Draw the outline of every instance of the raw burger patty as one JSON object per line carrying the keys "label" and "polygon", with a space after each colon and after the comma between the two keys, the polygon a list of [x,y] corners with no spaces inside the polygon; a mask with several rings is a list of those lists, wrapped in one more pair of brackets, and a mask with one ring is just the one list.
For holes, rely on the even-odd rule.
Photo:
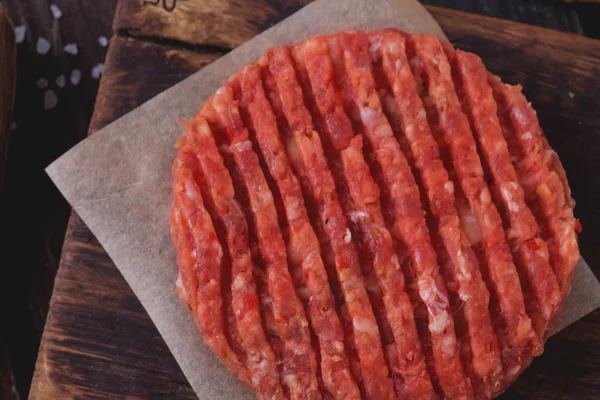
{"label": "raw burger patty", "polygon": [[435,37],[389,29],[375,32],[349,31],[330,36],[316,36],[294,46],[280,46],[267,51],[261,59],[237,71],[199,110],[191,121],[181,121],[186,130],[175,146],[180,150],[173,166],[173,203],[170,218],[171,236],[177,250],[177,291],[207,343],[231,373],[247,385],[259,399],[490,399],[505,390],[542,350],[547,334],[570,289],[579,254],[577,234],[580,230],[565,172],[556,153],[549,146],[534,111],[517,86],[508,86],[488,72],[478,56],[457,49]]}

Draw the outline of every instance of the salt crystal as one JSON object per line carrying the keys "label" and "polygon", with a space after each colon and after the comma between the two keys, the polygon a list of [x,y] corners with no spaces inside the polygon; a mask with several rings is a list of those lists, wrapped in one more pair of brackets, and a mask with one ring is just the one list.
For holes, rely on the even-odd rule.
{"label": "salt crystal", "polygon": [[70,81],[72,85],[77,86],[80,82],[82,74],[80,70],[76,69],[75,69],[71,71],[70,77]]}
{"label": "salt crystal", "polygon": [[67,44],[64,48],[64,51],[69,54],[73,55],[77,55],[78,53],[78,48],[77,44],[73,43],[69,43],[71,44]]}
{"label": "salt crystal", "polygon": [[50,7],[52,13],[55,19],[60,19],[62,15],[62,12],[58,6],[54,4],[51,4]]}
{"label": "salt crystal", "polygon": [[46,79],[42,78],[39,78],[37,82],[37,86],[39,89],[43,89],[47,88],[48,84],[48,81]]}
{"label": "salt crystal", "polygon": [[12,131],[16,130],[17,126],[16,122],[12,121],[14,122],[11,122],[9,129],[11,131]]}
{"label": "salt crystal", "polygon": [[571,99],[574,98],[575,94],[571,92],[568,92],[568,95]]}
{"label": "salt crystal", "polygon": [[103,71],[104,65],[103,63],[100,63],[95,66],[94,66],[92,70],[91,75],[93,79],[99,79]]}
{"label": "salt crystal", "polygon": [[27,28],[25,25],[20,25],[15,27],[15,38],[17,43],[21,43],[24,41]]}
{"label": "salt crystal", "polygon": [[98,44],[99,42],[100,46],[104,47],[108,46],[108,39],[104,36],[100,36],[98,39]]}
{"label": "salt crystal", "polygon": [[64,74],[60,74],[56,79],[56,85],[61,88],[62,88],[65,86],[66,82],[66,78]]}
{"label": "salt crystal", "polygon": [[58,103],[58,99],[55,92],[54,91],[50,89],[45,92],[44,97],[44,109],[47,110],[53,109],[57,104]]}
{"label": "salt crystal", "polygon": [[47,54],[51,47],[51,45],[49,41],[44,38],[39,38],[36,45],[36,49],[37,53],[43,55]]}

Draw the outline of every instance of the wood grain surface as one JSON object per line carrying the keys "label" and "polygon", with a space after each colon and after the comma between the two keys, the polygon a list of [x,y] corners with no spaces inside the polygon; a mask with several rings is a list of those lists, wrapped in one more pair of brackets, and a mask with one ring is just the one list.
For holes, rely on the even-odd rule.
{"label": "wood grain surface", "polygon": [[[73,214],[69,224],[46,325],[30,393],[31,399],[94,398],[113,398],[126,395],[144,398],[187,398],[193,398],[193,393],[151,321],[110,259],[77,215]],[[90,129],[91,134],[216,59],[220,54],[200,53],[114,36],[111,43]]]}
{"label": "wood grain surface", "polygon": [[[152,323],[116,268],[78,216],[74,214],[71,218],[30,395],[31,399],[76,398],[179,398],[196,398]],[[600,178],[598,174],[600,147],[600,87],[597,79],[600,62],[600,46],[598,42],[572,35],[436,8],[429,8],[449,37],[458,47],[480,54],[490,69],[512,83],[523,83],[528,97],[534,104],[551,143],[564,161],[578,204],[576,212],[584,227],[581,242],[582,252],[592,267],[600,265],[600,250],[593,239],[600,234],[600,210],[595,206],[600,200]],[[295,10],[300,2],[289,1],[280,6],[274,1],[251,1],[237,9],[226,27],[213,21],[201,25],[192,41],[186,31],[170,27],[169,19],[178,9],[168,11],[163,5],[172,3],[153,0],[140,9],[133,2],[121,2],[113,26],[120,35],[135,35],[135,39],[118,37],[112,39],[90,131],[95,131],[200,68],[208,62]],[[600,312],[596,311],[550,339],[545,352],[502,398],[508,399],[596,399],[600,390]],[[213,0],[207,3],[199,11],[203,17],[223,18],[219,14],[233,11],[222,5],[242,3]],[[145,13],[143,20],[135,16],[136,9]],[[192,2],[177,1],[177,6],[187,4]]]}
{"label": "wood grain surface", "polygon": [[[310,0],[247,0],[243,2],[231,0],[190,1],[188,0],[144,0],[140,1],[120,1],[114,20],[114,28],[132,36],[158,38],[180,41],[184,45],[208,46],[217,46],[230,49],[240,44],[279,21],[282,15],[288,15],[310,2]],[[583,30],[576,12],[571,8],[545,0],[424,0],[422,3],[433,6],[445,6],[454,9],[472,12],[485,16],[491,16],[573,33],[582,34]]]}
{"label": "wood grain surface", "polygon": [[580,34],[584,32],[580,16],[573,5],[569,5],[553,0],[474,0],[424,0],[421,2],[428,5],[446,7],[461,11],[476,13],[483,16],[489,16],[567,32]]}
{"label": "wood grain surface", "polygon": [[[71,209],[44,172],[47,165],[86,136],[91,117],[99,81],[91,76],[92,67],[103,62],[107,49],[98,43],[98,36],[112,37],[111,25],[117,0],[0,0],[15,25],[26,29],[23,41],[17,44],[17,87],[13,119],[16,127],[11,131],[4,180],[0,197],[0,253],[3,259],[0,274],[0,340],[5,342],[8,361],[12,366],[18,392],[23,399],[27,397],[59,261],[64,236]],[[59,102],[50,110],[44,109],[44,97],[47,90],[53,90]],[[37,54],[36,45],[39,38],[47,39],[53,45],[47,54]],[[81,71],[81,80],[76,86],[69,82],[69,76],[74,69]],[[62,48],[69,43],[77,43],[79,52],[75,55],[66,53]],[[54,19],[49,5],[55,3],[62,11],[61,19]],[[59,87],[55,81],[61,75],[65,75],[65,87]],[[37,87],[42,78],[48,83],[46,88]]]}
{"label": "wood grain surface", "polygon": [[141,1],[120,1],[115,15],[114,29],[136,37],[172,39],[191,46],[210,46],[233,49],[282,19],[282,17],[291,14],[310,2],[310,0],[248,0],[242,1],[226,0],[193,1],[161,0],[145,0]]}

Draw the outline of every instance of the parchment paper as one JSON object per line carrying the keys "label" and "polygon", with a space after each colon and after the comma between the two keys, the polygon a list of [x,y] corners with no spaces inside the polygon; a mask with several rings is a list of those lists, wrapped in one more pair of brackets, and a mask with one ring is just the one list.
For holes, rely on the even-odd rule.
{"label": "parchment paper", "polygon": [[[183,132],[177,121],[179,117],[191,117],[208,96],[240,66],[250,63],[261,56],[265,50],[278,44],[299,42],[310,36],[350,29],[374,29],[396,27],[407,31],[429,33],[445,37],[441,29],[425,9],[416,0],[348,0],[334,1],[320,0],[313,3],[126,115],[77,145],[47,168],[47,172],[65,197],[98,239],[117,266],[152,319],[194,390],[203,399],[228,399],[251,398],[249,392],[226,371],[203,343],[190,316],[176,294],[175,283],[177,270],[175,252],[169,238],[168,219],[171,197],[171,166],[175,155],[174,142]],[[556,325],[556,330],[560,330],[600,306],[600,285],[583,259],[577,269],[572,292]]]}

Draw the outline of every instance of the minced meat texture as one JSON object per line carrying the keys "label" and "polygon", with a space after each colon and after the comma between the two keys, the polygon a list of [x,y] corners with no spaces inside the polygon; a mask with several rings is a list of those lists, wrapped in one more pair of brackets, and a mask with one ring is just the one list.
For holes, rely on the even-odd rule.
{"label": "minced meat texture", "polygon": [[319,343],[321,363],[321,372],[325,390],[335,399],[353,399],[360,398],[358,387],[350,371],[348,357],[345,351],[343,328],[335,308],[333,296],[329,286],[328,277],[321,256],[321,249],[316,235],[310,223],[300,185],[288,161],[282,141],[279,135],[276,119],[262,86],[261,69],[255,64],[242,70],[240,74],[240,82],[243,101],[241,106],[246,109],[251,119],[252,129],[270,174],[275,181],[284,206],[289,233],[288,244],[288,258],[291,269],[294,264],[301,270],[298,274],[302,286],[306,288],[307,313]]}
{"label": "minced meat texture", "polygon": [[473,54],[458,50],[452,55],[455,81],[465,111],[469,117],[480,149],[480,157],[493,183],[490,188],[495,202],[507,226],[506,235],[511,247],[526,298],[526,307],[538,336],[542,338],[546,335],[551,321],[557,311],[560,301],[560,290],[551,266],[547,246],[540,236],[539,228],[532,212],[526,204],[523,188],[518,184],[518,177],[511,162],[507,144],[503,136],[491,87],[487,82],[487,72],[480,58]]}
{"label": "minced meat texture", "polygon": [[409,41],[413,69],[422,81],[426,109],[433,133],[441,152],[443,162],[460,187],[467,201],[465,205],[469,214],[473,216],[479,232],[479,240],[472,244],[480,254],[482,272],[493,295],[490,301],[498,308],[495,317],[498,337],[502,350],[503,360],[509,376],[516,375],[520,370],[523,360],[530,358],[531,354],[539,355],[541,342],[535,333],[530,319],[526,312],[521,285],[506,239],[499,213],[491,198],[490,191],[485,181],[482,167],[467,117],[462,111],[452,80],[450,65],[440,41],[435,36],[411,35]]}
{"label": "minced meat texture", "polygon": [[[318,109],[318,114],[325,136],[332,144],[332,154],[328,157],[335,161],[332,170],[337,180],[345,182],[346,190],[342,193],[345,212],[356,226],[362,242],[362,249],[368,256],[370,263],[362,263],[367,271],[372,270],[379,287],[384,307],[382,320],[386,320],[392,332],[397,348],[397,356],[387,359],[391,370],[400,377],[395,379],[397,392],[401,395],[422,396],[433,395],[433,388],[427,371],[417,333],[411,303],[405,290],[403,275],[396,272],[400,270],[399,258],[395,253],[391,236],[385,225],[383,216],[379,205],[379,188],[370,173],[362,152],[362,136],[355,136],[348,142],[347,137],[353,137],[352,123],[344,111],[342,99],[334,84],[335,78],[342,74],[343,61],[334,47],[339,47],[337,43],[328,43],[326,37],[318,37],[305,42],[301,50],[313,97]],[[334,65],[342,63],[341,68]],[[333,63],[328,54],[332,54]],[[346,86],[350,90],[351,83]]]}
{"label": "minced meat texture", "polygon": [[387,101],[388,107],[393,108],[400,121],[401,130],[395,132],[396,137],[401,136],[409,143],[409,158],[418,172],[417,176],[421,181],[429,201],[427,205],[435,220],[435,235],[444,254],[442,265],[446,278],[450,294],[455,293],[454,314],[457,324],[462,325],[461,348],[469,350],[463,357],[476,392],[493,393],[500,386],[501,372],[500,353],[488,310],[489,300],[489,293],[482,279],[478,262],[465,233],[461,228],[457,209],[460,205],[455,198],[455,187],[442,163],[439,151],[426,118],[426,113],[418,93],[417,82],[411,71],[406,52],[405,40],[399,32],[388,30],[371,36],[370,41],[372,58],[385,76],[389,89],[384,87],[380,97],[392,96],[391,101]]}
{"label": "minced meat texture", "polygon": [[374,32],[351,31],[311,38],[302,43],[268,50],[260,60],[242,68],[211,97],[185,126],[173,167],[173,201],[169,219],[171,237],[177,251],[178,274],[176,288],[205,341],[229,371],[248,386],[259,399],[490,399],[504,391],[541,350],[549,329],[571,287],[574,269],[579,259],[577,235],[581,227],[573,215],[574,202],[562,164],[544,136],[535,112],[518,87],[506,85],[488,72],[479,58],[434,37],[388,29]]}
{"label": "minced meat texture", "polygon": [[273,350],[266,338],[261,321],[258,296],[253,278],[253,263],[248,242],[248,227],[239,203],[235,200],[233,184],[219,152],[207,122],[202,118],[197,118],[189,136],[197,152],[201,173],[206,186],[205,191],[210,197],[215,210],[213,218],[220,221],[224,228],[230,257],[232,304],[235,317],[235,321],[247,360],[247,368],[251,376],[252,387],[258,392],[269,398],[283,398],[283,391],[279,380],[278,365]]}

